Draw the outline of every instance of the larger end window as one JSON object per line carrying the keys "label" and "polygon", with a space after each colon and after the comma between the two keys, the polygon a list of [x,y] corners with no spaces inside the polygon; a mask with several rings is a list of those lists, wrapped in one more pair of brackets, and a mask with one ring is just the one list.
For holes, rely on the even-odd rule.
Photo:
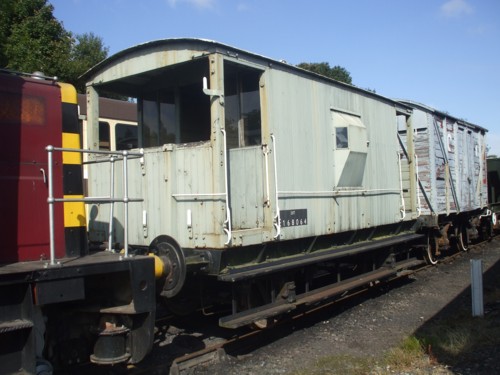
{"label": "larger end window", "polygon": [[202,88],[203,77],[209,77],[208,60],[204,58],[192,62],[170,67],[160,72],[152,78],[150,84],[143,87],[149,89],[139,97],[140,123],[142,142],[142,147],[153,147],[171,143],[179,144],[184,143],[206,141],[210,140],[210,97],[204,94]]}

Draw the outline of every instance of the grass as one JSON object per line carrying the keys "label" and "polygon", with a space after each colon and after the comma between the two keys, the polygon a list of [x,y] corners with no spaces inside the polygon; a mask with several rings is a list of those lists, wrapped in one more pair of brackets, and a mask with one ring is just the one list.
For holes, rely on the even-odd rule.
{"label": "grass", "polygon": [[[494,310],[490,313],[486,313],[484,317],[472,317],[470,306],[462,306],[453,312],[432,321],[416,333],[416,337],[428,355],[441,363],[452,365],[462,360],[467,359],[467,355],[473,355],[473,352],[489,346],[500,345],[500,310]],[[488,306],[495,306],[498,308],[500,300],[500,278],[491,286],[484,289],[484,300],[487,311]]]}
{"label": "grass", "polygon": [[330,356],[319,359],[312,367],[294,372],[293,375],[328,375],[332,374],[359,375],[368,374],[373,367],[377,365],[374,359],[370,357],[364,358],[344,355],[342,356]]}
{"label": "grass", "polygon": [[399,347],[391,349],[386,355],[383,362],[386,368],[395,369],[403,369],[413,367],[415,367],[416,362],[421,363],[424,359],[426,363],[426,361],[424,348],[421,342],[414,336],[411,336],[404,339],[402,343]]}
{"label": "grass", "polygon": [[498,316],[496,318],[474,318],[471,316],[460,312],[450,317],[436,322],[423,329],[418,335],[419,342],[421,343],[427,354],[436,358],[440,361],[452,365],[465,358],[464,356],[476,350],[493,345],[500,345],[500,328]]}

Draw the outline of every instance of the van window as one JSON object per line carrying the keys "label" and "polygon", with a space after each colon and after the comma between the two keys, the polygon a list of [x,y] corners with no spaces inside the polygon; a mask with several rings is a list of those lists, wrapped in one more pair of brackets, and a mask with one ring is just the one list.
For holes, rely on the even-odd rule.
{"label": "van window", "polygon": [[332,109],[332,119],[335,147],[333,155],[335,161],[334,166],[334,186],[337,187],[347,188],[363,186],[363,180],[368,152],[368,145],[367,130],[360,116],[355,114]]}
{"label": "van window", "polygon": [[259,87],[260,71],[229,62],[225,62],[224,69],[225,117],[225,126],[227,138],[227,149],[257,145],[261,145],[261,116]]}
{"label": "van window", "polygon": [[210,140],[211,127],[210,114],[210,97],[204,94],[202,85],[203,77],[209,77],[208,59],[204,58],[170,67],[156,77],[138,99],[140,126],[140,134],[142,138],[141,147],[155,147],[170,143],[180,144],[184,143],[206,141]]}
{"label": "van window", "polygon": [[117,123],[115,127],[116,145],[116,150],[127,150],[139,147],[138,146],[138,131],[137,126],[127,124]]}
{"label": "van window", "polygon": [[339,149],[346,149],[349,147],[348,136],[348,127],[337,127],[336,130],[336,148]]}

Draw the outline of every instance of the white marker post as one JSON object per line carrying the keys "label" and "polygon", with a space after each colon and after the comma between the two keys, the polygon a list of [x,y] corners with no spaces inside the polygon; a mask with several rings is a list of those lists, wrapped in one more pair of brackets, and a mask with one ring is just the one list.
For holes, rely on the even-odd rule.
{"label": "white marker post", "polygon": [[473,317],[480,317],[484,316],[483,294],[482,265],[482,259],[473,259],[470,261],[471,267],[471,283],[472,305],[472,313]]}

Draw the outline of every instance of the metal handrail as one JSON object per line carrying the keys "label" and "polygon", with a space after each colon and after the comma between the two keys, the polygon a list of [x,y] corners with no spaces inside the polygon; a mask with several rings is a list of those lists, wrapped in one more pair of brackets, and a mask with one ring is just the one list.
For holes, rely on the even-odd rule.
{"label": "metal handrail", "polygon": [[275,239],[279,239],[281,232],[281,223],[279,203],[278,179],[277,166],[277,161],[276,140],[274,134],[271,134],[271,138],[273,147],[273,149],[274,174],[275,190],[276,214],[274,218],[274,225],[276,230]]}
{"label": "metal handrail", "polygon": [[223,224],[223,230],[227,236],[227,240],[224,245],[229,245],[231,241],[232,234],[231,213],[229,198],[228,178],[229,168],[227,161],[227,138],[225,129],[222,128],[221,131],[223,135],[223,144],[224,166],[225,188],[226,212],[226,219]]}
{"label": "metal handrail", "polygon": [[[142,149],[138,152],[131,152],[127,150],[119,151],[86,150],[82,149],[54,147],[50,145],[45,148],[48,153],[48,196],[47,200],[49,207],[49,230],[50,252],[50,262],[48,265],[53,266],[58,265],[55,258],[55,248],[54,233],[55,229],[54,218],[54,204],[61,202],[82,202],[86,204],[98,203],[103,204],[111,204],[108,243],[109,251],[111,251],[112,235],[113,226],[114,204],[119,202],[124,203],[124,253],[123,258],[128,258],[128,203],[133,202],[142,202],[143,198],[128,198],[128,160],[131,159],[143,158],[144,154]],[[111,179],[110,188],[110,197],[104,197],[63,198],[55,198],[53,188],[53,151],[64,152],[71,152],[85,154],[93,154],[110,155],[109,162],[111,166],[110,171]],[[123,161],[123,198],[114,198],[114,162],[121,158]]]}
{"label": "metal handrail", "polygon": [[398,161],[400,180],[400,187],[401,205],[400,210],[401,216],[401,220],[404,220],[406,216],[406,210],[404,196],[403,183],[402,164],[401,159],[401,155],[398,151],[397,153],[398,157]]}

